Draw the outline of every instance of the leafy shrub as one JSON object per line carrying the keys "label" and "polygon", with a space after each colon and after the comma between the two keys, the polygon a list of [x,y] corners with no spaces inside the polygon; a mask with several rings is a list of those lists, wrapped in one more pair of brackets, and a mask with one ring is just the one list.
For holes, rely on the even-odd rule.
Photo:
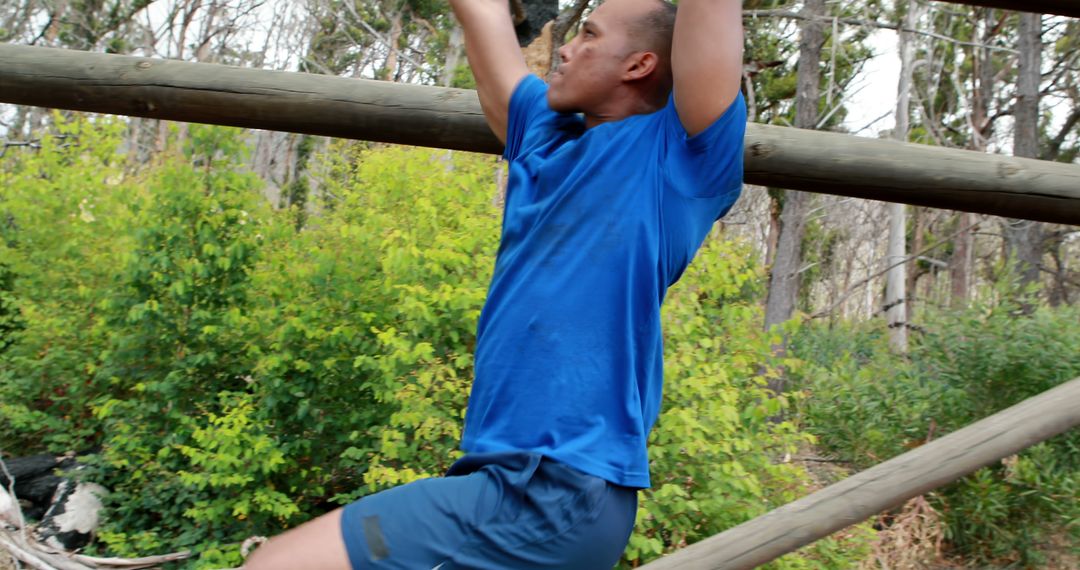
{"label": "leafy shrub", "polygon": [[[316,160],[323,194],[335,197],[302,234],[278,234],[271,248],[275,251],[253,274],[255,289],[266,292],[254,315],[255,387],[264,421],[275,423],[287,456],[299,458],[308,475],[307,487],[320,487],[318,501],[342,504],[392,485],[444,472],[454,460],[471,373],[476,323],[484,298],[496,248],[499,211],[492,206],[494,162],[489,157],[395,148],[368,149],[363,145],[339,142]],[[294,484],[301,493],[306,482],[297,480]]]}
{"label": "leafy shrub", "polygon": [[[665,385],[662,411],[649,440],[653,488],[642,492],[637,524],[625,556],[625,565],[631,567],[754,518],[805,495],[809,481],[802,469],[782,459],[814,439],[791,422],[771,422],[797,395],[776,396],[767,389],[767,378],[780,373],[778,367],[797,369],[800,363],[792,358],[776,362],[771,350],[790,329],[769,334],[762,331],[763,316],[759,300],[764,279],[745,246],[727,240],[709,239],[680,283],[669,293],[664,312],[665,342]],[[775,561],[770,567],[790,569],[851,566],[867,554],[871,532],[864,524],[848,534],[822,540],[804,550]]]}
{"label": "leafy shrub", "polygon": [[[103,307],[110,340],[95,378],[101,393],[91,404],[105,431],[102,451],[92,463],[97,468],[88,475],[112,490],[106,502],[110,510],[101,538],[115,551],[130,554],[129,542],[206,550],[252,526],[247,520],[265,512],[267,517],[286,518],[297,511],[296,506],[266,505],[253,510],[243,505],[268,495],[257,488],[269,482],[282,460],[278,454],[263,454],[230,464],[224,455],[229,451],[243,451],[242,443],[263,442],[262,426],[251,425],[245,398],[229,394],[246,392],[248,367],[243,330],[248,311],[249,273],[259,251],[258,220],[260,179],[237,169],[240,130],[192,126],[185,156],[167,158],[147,179],[152,194],[134,222],[135,247],[128,258],[117,291]],[[234,437],[234,442],[214,442],[206,433],[224,433]],[[240,484],[248,484],[255,498],[237,493]],[[132,541],[128,534],[135,529],[142,538]],[[225,420],[232,421],[232,430],[222,429]]]}
{"label": "leafy shrub", "polygon": [[[815,361],[803,370],[803,386],[811,394],[801,406],[802,417],[822,448],[863,468],[890,458],[1049,389],[1080,374],[1080,310],[1039,307],[1028,315],[1013,295],[995,295],[993,300],[966,310],[946,312],[930,318],[924,335],[916,338],[907,359],[890,354],[882,328],[804,332],[793,345],[799,356]],[[1035,568],[1043,564],[1041,547],[1060,534],[1072,537],[1073,544],[1080,544],[1079,507],[1075,499],[1080,469],[1080,435],[1073,431],[1034,447],[1017,456],[936,491],[937,508],[945,514],[946,534],[952,552],[977,565],[1016,565]],[[822,340],[832,334],[842,340]],[[850,334],[865,340],[851,342]]]}
{"label": "leafy shrub", "polygon": [[55,115],[51,131],[40,136],[40,149],[9,149],[0,163],[0,274],[0,368],[0,447],[13,454],[49,451],[85,450],[100,442],[100,422],[94,417],[89,404],[97,394],[94,379],[107,338],[100,307],[111,294],[111,286],[131,242],[128,233],[131,213],[141,200],[138,177],[126,173],[124,159],[118,152],[125,124],[115,120],[88,121]]}

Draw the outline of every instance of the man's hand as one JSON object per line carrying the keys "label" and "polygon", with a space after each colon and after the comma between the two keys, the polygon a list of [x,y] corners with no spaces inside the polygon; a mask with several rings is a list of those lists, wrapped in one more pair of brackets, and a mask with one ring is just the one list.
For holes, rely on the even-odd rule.
{"label": "man's hand", "polygon": [[688,134],[692,136],[701,132],[722,116],[737,96],[740,88],[742,76],[743,27],[740,0],[680,0],[678,7],[672,49],[672,67],[676,108],[681,121]]}
{"label": "man's hand", "polygon": [[469,64],[476,79],[480,102],[489,125],[499,140],[505,143],[510,99],[517,85],[529,72],[518,43],[510,13],[508,0],[450,0],[454,13],[463,27]]}

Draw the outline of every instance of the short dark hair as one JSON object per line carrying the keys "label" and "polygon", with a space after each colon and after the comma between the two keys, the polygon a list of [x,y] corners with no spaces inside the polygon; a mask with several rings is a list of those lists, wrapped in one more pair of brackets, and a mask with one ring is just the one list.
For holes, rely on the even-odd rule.
{"label": "short dark hair", "polygon": [[676,5],[666,0],[656,0],[656,8],[647,13],[631,26],[636,47],[642,51],[649,51],[655,53],[660,58],[659,72],[663,74],[663,94],[664,98],[670,90],[673,82],[671,68],[671,53],[677,9]]}
{"label": "short dark hair", "polygon": [[676,5],[666,0],[656,0],[657,7],[639,19],[633,26],[633,32],[640,42],[641,49],[656,53],[666,60],[670,60],[671,49],[677,10]]}

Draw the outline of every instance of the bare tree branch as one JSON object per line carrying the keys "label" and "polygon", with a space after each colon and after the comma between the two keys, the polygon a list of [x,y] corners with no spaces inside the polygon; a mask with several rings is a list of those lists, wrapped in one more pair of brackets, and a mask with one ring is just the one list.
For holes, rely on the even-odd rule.
{"label": "bare tree branch", "polygon": [[924,256],[928,253],[951,242],[953,238],[978,226],[980,222],[976,222],[961,229],[916,253],[908,256],[861,280],[853,285],[846,291],[830,306],[811,315],[810,318],[815,319],[827,316],[834,310],[845,302],[859,289],[886,273],[893,268],[910,262]]}
{"label": "bare tree branch", "polygon": [[1080,108],[1074,108],[1058,133],[1044,150],[1040,158],[1044,160],[1056,160],[1065,141],[1069,135],[1080,122]]}
{"label": "bare tree branch", "polygon": [[908,32],[914,34],[930,37],[960,45],[996,50],[1014,54],[1019,53],[1015,49],[998,46],[988,45],[960,40],[933,32],[903,27],[893,23],[849,17],[835,18],[830,16],[810,17],[797,11],[775,10],[747,10],[742,13],[745,18],[772,17],[805,20],[812,19],[832,23],[839,23],[856,26]]}
{"label": "bare tree branch", "polygon": [[552,26],[552,36],[551,71],[557,69],[560,62],[558,51],[563,45],[567,34],[574,25],[579,21],[591,0],[577,0],[574,4],[561,11]]}

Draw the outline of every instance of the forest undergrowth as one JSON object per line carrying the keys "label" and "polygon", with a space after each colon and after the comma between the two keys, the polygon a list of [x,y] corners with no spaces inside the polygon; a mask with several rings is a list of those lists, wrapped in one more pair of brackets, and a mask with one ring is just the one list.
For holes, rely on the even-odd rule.
{"label": "forest undergrowth", "polygon": [[[497,161],[486,156],[339,142],[309,158],[319,199],[305,208],[275,208],[262,195],[266,183],[243,167],[247,147],[242,131],[194,125],[165,152],[138,166],[122,150],[124,124],[113,120],[63,119],[39,147],[10,150],[0,161],[0,450],[7,456],[46,452],[93,452],[79,476],[110,488],[105,521],[90,551],[120,557],[189,549],[197,554],[186,568],[222,568],[240,564],[239,543],[253,535],[270,535],[373,492],[444,472],[455,459],[471,377],[476,325],[498,245]],[[822,486],[826,477],[791,457],[818,453],[858,471],[1079,375],[1080,313],[1074,308],[1026,307],[1024,293],[1004,279],[970,308],[928,312],[907,356],[890,353],[880,324],[794,320],[771,332],[761,330],[765,274],[748,245],[717,230],[664,304],[666,391],[661,416],[649,442],[654,487],[642,493],[636,528],[621,565],[628,569],[757,516]],[[916,552],[919,564],[950,560],[975,567],[1038,568],[1080,543],[1080,436],[1070,432],[883,517],[862,523],[770,565],[779,569],[882,567],[917,567],[896,558]],[[783,373],[793,388],[783,395],[769,392],[768,382]],[[772,351],[786,336],[792,348],[781,360]]]}

